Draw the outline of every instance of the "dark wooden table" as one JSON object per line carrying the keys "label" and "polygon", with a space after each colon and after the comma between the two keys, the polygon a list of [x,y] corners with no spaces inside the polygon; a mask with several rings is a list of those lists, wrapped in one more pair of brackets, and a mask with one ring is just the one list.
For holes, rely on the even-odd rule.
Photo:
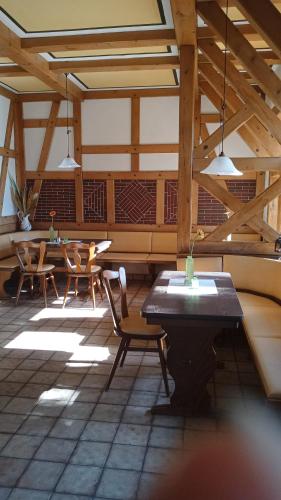
{"label": "dark wooden table", "polygon": [[[98,254],[108,249],[110,246],[112,242],[111,240],[95,239],[71,239],[67,241],[69,242],[90,243],[93,241],[95,243],[96,253]],[[45,241],[47,244],[46,253],[48,254],[50,252],[54,253],[54,252],[58,254],[58,256],[62,256],[60,245],[64,242],[63,238],[60,243],[56,242],[50,242],[50,240],[46,238],[37,238],[32,240],[32,241],[36,243],[40,243],[41,241]]]}
{"label": "dark wooden table", "polygon": [[159,405],[152,408],[152,413],[176,415],[191,415],[204,413],[208,411],[210,406],[210,397],[207,391],[206,386],[213,374],[216,366],[216,355],[212,344],[215,338],[224,328],[233,329],[238,327],[243,315],[241,307],[229,273],[195,273],[198,278],[197,288],[191,288],[184,284],[185,273],[176,271],[163,271],[158,276],[142,308],[142,315],[146,320],[148,324],[160,324],[167,333],[168,342],[167,361],[167,367],[175,383],[175,390],[168,405]]}

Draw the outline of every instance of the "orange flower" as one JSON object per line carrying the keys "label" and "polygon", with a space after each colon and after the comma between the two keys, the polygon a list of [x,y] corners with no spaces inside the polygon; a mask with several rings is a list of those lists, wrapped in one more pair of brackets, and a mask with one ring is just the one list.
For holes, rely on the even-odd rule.
{"label": "orange flower", "polygon": [[49,213],[49,216],[53,218],[54,217],[56,216],[56,211],[52,209]]}

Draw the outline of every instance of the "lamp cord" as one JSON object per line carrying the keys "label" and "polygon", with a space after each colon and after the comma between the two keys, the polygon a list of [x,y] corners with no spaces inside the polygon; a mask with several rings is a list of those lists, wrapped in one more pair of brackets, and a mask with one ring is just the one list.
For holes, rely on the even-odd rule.
{"label": "lamp cord", "polygon": [[226,5],[226,11],[225,16],[226,14],[225,31],[225,39],[224,46],[225,44],[224,57],[224,70],[223,89],[223,93],[222,114],[222,139],[221,143],[222,147],[221,153],[223,153],[224,147],[224,135],[225,119],[226,99],[226,81],[227,61],[227,50],[228,30],[228,0],[227,0]]}
{"label": "lamp cord", "polygon": [[68,73],[65,73],[66,81],[66,113],[67,131],[67,157],[69,157],[70,156],[69,151],[69,136],[70,132],[69,125],[69,114],[68,91]]}

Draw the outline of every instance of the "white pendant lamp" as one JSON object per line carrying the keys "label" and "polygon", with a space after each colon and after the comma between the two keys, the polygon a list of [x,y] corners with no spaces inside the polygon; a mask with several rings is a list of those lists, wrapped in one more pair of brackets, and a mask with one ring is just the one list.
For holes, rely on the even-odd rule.
{"label": "white pendant lamp", "polygon": [[67,137],[67,155],[61,162],[58,166],[57,168],[64,169],[71,169],[76,168],[81,166],[70,156],[69,147],[69,133],[70,135],[71,131],[69,128],[69,120],[68,103],[69,105],[68,98],[68,90],[67,85],[68,75],[69,74],[65,73],[66,81],[66,95],[67,115],[67,131],[66,129]]}
{"label": "white pendant lamp", "polygon": [[211,162],[201,173],[210,175],[231,176],[240,176],[244,174],[238,170],[230,158],[224,154],[223,148],[224,144],[224,131],[225,119],[226,97],[226,79],[227,57],[227,45],[228,23],[228,0],[227,0],[226,10],[225,37],[224,66],[223,92],[222,115],[222,123],[221,127],[222,131],[221,147],[221,151],[219,156],[215,157]]}

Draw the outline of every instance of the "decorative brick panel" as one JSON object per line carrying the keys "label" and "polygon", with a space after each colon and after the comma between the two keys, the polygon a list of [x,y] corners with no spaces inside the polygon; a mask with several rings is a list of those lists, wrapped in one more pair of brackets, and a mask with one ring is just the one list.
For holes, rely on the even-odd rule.
{"label": "decorative brick panel", "polygon": [[40,222],[50,222],[49,212],[53,209],[56,211],[55,222],[75,222],[76,218],[75,195],[75,184],[74,180],[43,180],[35,216],[35,221]]}
{"label": "decorative brick panel", "polygon": [[122,224],[156,224],[156,181],[116,180],[115,183],[115,222]]}
{"label": "decorative brick panel", "polygon": [[227,180],[226,183],[229,191],[241,200],[241,201],[246,203],[255,197],[256,189],[256,181],[254,180]]}
{"label": "decorative brick panel", "polygon": [[197,221],[198,225],[212,225],[216,226],[222,223],[227,219],[225,206],[222,204],[204,189],[199,185],[198,194],[198,219]]}
{"label": "decorative brick panel", "polygon": [[[227,218],[226,214],[227,208],[206,191],[200,186],[198,194],[198,225],[213,225],[215,226],[223,223]],[[226,183],[229,191],[238,198],[245,203],[251,200],[255,196],[256,184],[256,180],[228,180]]]}
{"label": "decorative brick panel", "polygon": [[164,207],[164,224],[177,224],[177,215],[178,193],[178,180],[166,180],[165,184]]}
{"label": "decorative brick panel", "polygon": [[107,212],[106,189],[106,180],[95,180],[89,179],[89,180],[83,180],[84,209],[84,221],[94,223],[106,223],[107,219]]}

